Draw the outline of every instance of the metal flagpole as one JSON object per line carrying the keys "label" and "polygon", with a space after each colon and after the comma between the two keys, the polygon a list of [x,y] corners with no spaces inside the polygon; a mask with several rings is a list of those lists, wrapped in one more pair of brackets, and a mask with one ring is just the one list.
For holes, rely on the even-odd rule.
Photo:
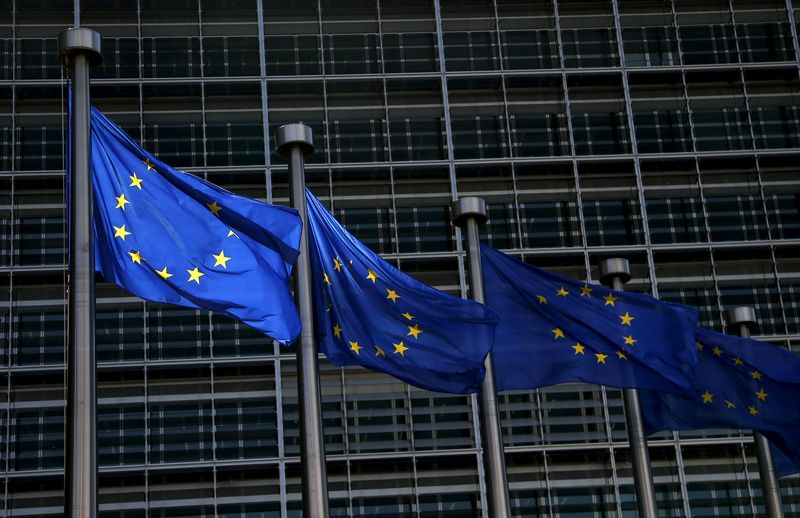
{"label": "metal flagpole", "polygon": [[[773,465],[773,461],[768,440],[760,433],[754,431],[754,440],[757,456],[763,496],[768,518],[783,518],[784,514],[782,508],[779,488]],[[746,338],[750,338],[750,326],[756,327],[757,323],[755,310],[751,307],[740,306],[726,310],[726,320],[730,331],[738,329],[739,335]]]}
{"label": "metal flagpole", "polygon": [[70,28],[60,34],[58,40],[60,57],[69,68],[72,80],[71,99],[72,104],[69,192],[69,248],[67,382],[67,395],[65,447],[65,515],[70,518],[95,518],[97,510],[96,404],[94,247],[93,242],[93,201],[91,171],[90,118],[90,91],[89,70],[102,62],[100,34],[87,28]]}
{"label": "metal flagpole", "polygon": [[[626,425],[632,458],[633,472],[638,514],[639,518],[658,518],[657,505],[647,444],[645,436],[638,393],[637,389],[624,389],[622,393],[626,419]],[[622,258],[610,258],[601,261],[599,269],[602,283],[618,291],[623,291],[623,284],[631,279],[629,260]]]}
{"label": "metal flagpole", "polygon": [[[480,413],[480,421],[484,468],[488,501],[489,516],[499,518],[511,517],[504,454],[496,391],[492,352],[485,359],[486,374],[478,394]],[[478,224],[488,221],[485,201],[478,197],[462,197],[453,204],[453,223],[466,229],[467,253],[472,299],[483,304],[485,299],[480,250]]]}
{"label": "metal flagpole", "polygon": [[300,342],[297,348],[299,398],[301,429],[301,463],[303,471],[303,516],[311,518],[328,518],[328,497],[320,398],[318,358],[318,346],[316,342],[312,304],[311,269],[308,251],[308,230],[305,192],[304,157],[314,151],[311,127],[301,124],[289,124],[279,127],[276,133],[276,152],[280,157],[289,161],[289,175],[291,187],[291,204],[299,213],[304,225],[300,245],[300,252],[294,274],[294,288],[298,303],[302,326]]}

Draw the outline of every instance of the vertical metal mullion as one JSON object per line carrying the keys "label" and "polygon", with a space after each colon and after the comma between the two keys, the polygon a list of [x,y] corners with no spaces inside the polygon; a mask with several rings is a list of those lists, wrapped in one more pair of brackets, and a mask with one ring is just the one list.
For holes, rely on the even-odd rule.
{"label": "vertical metal mullion", "polygon": [[623,516],[621,502],[619,478],[617,471],[616,458],[611,426],[608,398],[606,387],[601,385],[600,388],[603,407],[604,420],[608,442],[607,449],[610,455],[610,464],[615,497],[618,516]]}
{"label": "vertical metal mullion", "polygon": [[[751,141],[751,149],[754,155],[757,183],[761,200],[761,205],[766,226],[773,272],[778,292],[782,315],[784,324],[786,322],[783,310],[783,298],[781,293],[773,241],[771,234],[767,209],[764,197],[764,190],[760,166],[760,159],[756,142],[752,116],[742,60],[742,51],[739,44],[733,1],[729,0],[728,4],[738,59],[738,67],[747,117]],[[756,515],[755,493],[751,483],[751,477],[748,470],[743,440],[740,444],[744,465],[745,477],[747,484],[752,514]],[[759,475],[759,481],[762,486],[762,498],[766,506],[768,497],[765,491],[764,482]],[[788,331],[785,326],[784,331]]]}
{"label": "vertical metal mullion", "polygon": [[263,149],[265,162],[265,179],[266,199],[268,203],[273,203],[271,160],[271,153],[269,141],[270,132],[269,123],[267,77],[268,73],[267,64],[265,38],[266,37],[264,11],[263,10],[263,2],[256,2],[257,22],[257,30],[259,57],[259,61],[261,104],[263,135]]}
{"label": "vertical metal mullion", "polygon": [[[327,72],[325,64],[325,46],[323,25],[322,18],[322,11],[321,0],[317,0],[317,8],[318,30],[320,45],[320,52],[319,56],[320,62],[323,91],[323,138],[326,143],[326,162],[330,167],[332,153],[332,147],[330,133],[330,124],[328,111],[327,88]],[[328,186],[331,191],[331,208],[333,208],[332,197],[332,187]],[[328,173],[330,178],[331,170],[328,166]]]}
{"label": "vertical metal mullion", "polygon": [[[268,74],[265,39],[266,35],[263,2],[256,2],[259,56],[262,123],[264,135],[265,184],[267,203],[273,203],[271,155],[269,140],[270,131],[269,126],[269,119],[267,79]],[[273,365],[276,417],[278,458],[279,496],[279,502],[280,516],[284,517],[288,515],[287,500],[286,474],[285,433],[283,406],[282,370],[281,347],[276,341],[272,341],[273,351]]]}
{"label": "vertical metal mullion", "polygon": [[143,389],[144,411],[144,437],[145,457],[144,461],[145,507],[144,512],[149,515],[150,505],[150,491],[149,468],[151,463],[150,452],[150,418],[149,389],[149,351],[150,347],[149,338],[149,329],[147,304],[142,300],[144,333],[144,350],[143,352],[144,364],[142,368],[143,372]]}
{"label": "vertical metal mullion", "polygon": [[[553,11],[560,65],[560,72],[562,87],[562,95],[569,138],[571,161],[573,172],[573,179],[575,187],[575,195],[583,253],[584,263],[587,279],[591,279],[591,265],[589,259],[588,240],[584,216],[582,195],[572,120],[572,115],[568,84],[561,26],[559,0],[553,0]],[[556,502],[552,494],[549,476],[546,477],[548,498],[551,512],[555,513]],[[618,490],[615,484],[615,489],[617,504],[617,511],[619,514],[619,497]],[[547,454],[545,449],[543,453],[546,462]],[[604,394],[604,388],[600,387],[600,392]],[[542,394],[538,388],[536,394]],[[544,419],[542,419],[542,426],[544,429]]]}
{"label": "vertical metal mullion", "polygon": [[[144,424],[144,512],[148,515],[150,507],[150,487],[149,475],[150,453],[150,420],[148,380],[149,345],[148,305],[142,299],[141,303],[143,318],[143,364],[142,368],[143,374],[143,402]],[[138,49],[137,56],[138,63],[137,72],[138,104],[139,136],[142,144],[145,140],[144,120],[143,111],[143,99],[144,95],[142,78],[143,66],[143,40],[141,0],[137,0],[136,4],[137,14],[137,45]]]}
{"label": "vertical metal mullion", "polygon": [[582,193],[579,174],[572,120],[571,105],[569,95],[560,19],[560,9],[558,0],[553,0],[554,19],[556,28],[557,45],[559,50],[560,72],[562,83],[562,92],[565,110],[565,116],[568,130],[571,160],[573,171],[573,178],[575,186],[575,193],[581,239],[581,245],[583,249],[584,263],[588,279],[591,280],[591,267],[589,259],[588,242],[586,231],[583,209]]}
{"label": "vertical metal mullion", "polygon": [[409,441],[411,452],[412,474],[412,483],[413,505],[412,512],[415,516],[419,516],[420,509],[418,481],[417,460],[416,447],[414,435],[414,425],[412,401],[411,386],[405,383],[405,390],[407,406],[407,410],[406,414],[408,419]]}
{"label": "vertical metal mullion", "polygon": [[535,389],[534,394],[537,405],[537,414],[539,419],[539,423],[538,427],[541,435],[541,439],[543,446],[541,451],[543,462],[542,467],[544,471],[545,479],[545,492],[547,500],[548,510],[547,516],[556,516],[554,506],[554,501],[551,492],[551,487],[549,473],[549,468],[547,458],[544,423],[544,418],[542,396],[540,389]]}
{"label": "vertical metal mullion", "polygon": [[628,122],[631,148],[634,162],[636,185],[644,235],[644,242],[647,252],[647,258],[652,295],[658,298],[658,292],[650,233],[640,160],[636,135],[633,109],[625,57],[620,18],[618,0],[612,0],[612,5],[617,45],[623,84],[623,91]]}
{"label": "vertical metal mullion", "polygon": [[522,214],[520,210],[519,195],[517,186],[514,157],[515,157],[511,127],[507,92],[503,48],[499,20],[497,1],[493,0],[492,3],[495,25],[495,31],[497,35],[501,87],[503,102],[503,112],[505,119],[506,137],[508,148],[508,156],[510,161],[510,165],[512,182],[512,192],[514,203],[513,210],[515,214],[517,235],[517,244],[521,249],[523,245]]}
{"label": "vertical metal mullion", "polygon": [[16,81],[17,72],[16,67],[17,36],[16,13],[16,0],[11,0],[11,83],[11,106],[10,165],[11,170],[10,183],[10,222],[11,226],[10,253],[10,263],[8,294],[9,305],[8,310],[8,349],[6,355],[7,361],[5,366],[7,398],[6,405],[6,429],[4,434],[5,466],[3,479],[4,490],[3,509],[5,517],[9,508],[9,483],[8,474],[10,466],[12,411],[14,404],[12,397],[11,371],[14,322],[15,317],[14,298],[14,275],[16,232],[16,188],[16,149],[17,145],[16,132],[17,126]]}
{"label": "vertical metal mullion", "polygon": [[346,474],[347,502],[348,516],[354,516],[353,512],[352,497],[351,456],[349,437],[348,415],[347,406],[347,397],[345,377],[345,367],[339,367],[340,377],[340,382],[342,389],[342,407],[341,411],[342,419],[343,441],[344,450],[346,457]]}
{"label": "vertical metal mullion", "polygon": [[[793,48],[795,55],[795,63],[800,67],[800,39],[799,39],[796,25],[792,0],[785,0],[785,5],[787,13],[787,20],[790,27],[790,32],[792,36]],[[798,67],[798,74],[800,74],[800,69]]]}
{"label": "vertical metal mullion", "polygon": [[[450,175],[451,197],[451,201],[457,200],[457,184],[455,171],[453,142],[449,100],[449,94],[447,81],[444,45],[444,36],[441,12],[441,4],[440,0],[434,0],[434,8],[438,53],[440,69],[439,73],[441,84],[443,108],[443,113],[445,120],[445,124],[447,148],[447,157]],[[462,251],[460,235],[460,231],[456,228],[457,248],[460,256],[462,255]]]}
{"label": "vertical metal mullion", "polygon": [[399,235],[397,221],[397,206],[395,194],[394,170],[392,156],[391,133],[388,99],[388,91],[385,67],[385,63],[382,26],[382,19],[381,15],[382,11],[380,0],[378,0],[376,5],[378,20],[378,29],[380,60],[380,70],[383,89],[384,110],[386,137],[386,143],[388,151],[390,195],[390,205],[391,209],[390,218],[390,223],[394,241],[394,245],[391,249],[392,252],[397,254],[396,266],[400,268],[401,260],[399,256],[400,251],[399,242]]}
{"label": "vertical metal mullion", "polygon": [[[215,517],[218,510],[218,487],[216,460],[216,412],[214,382],[214,359],[212,314],[208,311],[207,316],[209,347],[209,367],[211,415],[212,459],[213,466],[212,471],[212,484],[214,499],[213,509]],[[208,181],[207,144],[207,127],[206,106],[204,57],[203,24],[202,2],[197,2],[198,41],[201,85],[201,127],[203,176]]]}
{"label": "vertical metal mullion", "polygon": [[[451,201],[455,201],[458,195],[456,174],[455,172],[453,138],[449,101],[449,94],[446,71],[446,63],[444,47],[444,34],[442,22],[440,0],[434,0],[434,6],[435,26],[437,42],[437,53],[439,61],[439,74],[442,99],[442,108],[445,125],[445,130],[451,197]],[[458,261],[460,292],[461,296],[465,297],[467,293],[466,280],[466,273],[464,265],[464,252],[462,242],[462,234],[460,228],[455,225],[455,244]],[[484,492],[481,497],[486,497]]]}
{"label": "vertical metal mullion", "polygon": [[754,155],[755,161],[757,185],[761,202],[761,208],[763,215],[766,228],[773,274],[774,275],[780,308],[781,316],[781,321],[784,322],[784,333],[788,332],[784,301],[782,289],[775,250],[775,242],[772,235],[771,225],[769,219],[769,213],[766,202],[764,185],[760,161],[760,156],[756,145],[755,132],[750,104],[748,91],[741,58],[741,49],[739,48],[738,37],[735,20],[735,15],[732,1],[729,0],[729,7],[739,61],[740,80],[742,84],[742,90],[748,117],[748,122],[750,130],[751,144]]}
{"label": "vertical metal mullion", "polygon": [[[453,139],[449,100],[444,42],[444,34],[440,0],[433,0],[439,67],[439,72],[442,100],[442,107],[445,124],[445,129],[451,196],[451,201],[455,201],[458,197],[457,179],[455,171]],[[484,470],[481,457],[482,445],[480,430],[480,419],[476,394],[469,395],[471,412],[473,419],[473,432],[475,439],[475,457],[478,471],[482,516],[488,518],[487,499]],[[460,286],[460,295],[465,298],[467,293],[465,263],[465,254],[462,242],[462,233],[460,228],[454,225],[456,254],[457,254]]]}
{"label": "vertical metal mullion", "polygon": [[[689,98],[682,49],[682,45],[675,7],[675,0],[671,0],[670,5],[673,25],[675,30],[682,87],[684,98],[684,104],[688,117],[691,143],[693,152],[696,153],[696,143],[693,119]],[[719,297],[719,286],[716,274],[716,267],[713,258],[713,249],[711,245],[711,237],[707,206],[698,158],[694,155],[692,159],[695,169],[698,185],[703,221],[711,264],[712,280],[717,300],[718,308],[722,306]],[[678,475],[684,513],[687,518],[692,517],[690,502],[682,448],[678,431],[671,432],[678,468]]]}
{"label": "vertical metal mullion", "polygon": [[771,229],[771,225],[769,219],[769,213],[766,202],[759,152],[756,142],[754,125],[747,86],[745,79],[744,70],[741,57],[741,51],[738,40],[738,33],[736,27],[734,10],[732,1],[729,0],[729,6],[734,35],[739,63],[740,80],[742,84],[742,91],[747,113],[751,142],[751,147],[754,154],[755,162],[757,186],[761,200],[761,208],[767,233],[767,238],[769,242],[769,248],[772,265],[772,272],[775,278],[776,287],[780,306],[781,315],[781,319],[784,324],[783,332],[788,332],[786,325],[786,315],[779,273],[777,266],[777,260],[775,252],[775,245]]}

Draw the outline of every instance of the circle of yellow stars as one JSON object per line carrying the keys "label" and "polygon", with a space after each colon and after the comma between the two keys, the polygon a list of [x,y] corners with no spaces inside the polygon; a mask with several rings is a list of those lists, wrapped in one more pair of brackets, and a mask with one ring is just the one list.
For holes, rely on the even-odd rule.
{"label": "circle of yellow stars", "polygon": [[[630,314],[628,310],[625,313],[618,316],[621,326],[631,327],[635,317]],[[619,297],[614,296],[613,292],[609,292],[604,298],[604,307],[609,306],[616,309],[616,303]],[[634,347],[638,340],[633,337],[632,333],[628,332],[626,337],[625,333],[621,336],[623,345]],[[570,346],[574,351],[574,356],[582,355],[586,357],[586,346],[577,341],[575,344]],[[580,288],[580,297],[592,298],[592,293],[595,289],[587,283]],[[559,340],[568,338],[565,333],[561,328],[557,327],[550,331],[553,336],[553,340]],[[602,353],[593,353],[596,364],[605,365],[609,355]],[[570,296],[570,292],[561,285],[555,292],[555,296],[567,298]],[[548,300],[547,295],[543,294],[536,294],[537,304],[548,305]],[[615,353],[618,360],[628,360],[628,357],[624,350],[616,350]]]}
{"label": "circle of yellow stars", "polygon": [[[419,341],[420,335],[424,332],[419,323],[413,322],[416,317],[408,311],[399,314],[405,321],[408,331],[406,335],[396,342],[391,341],[391,348],[385,348],[373,343],[371,349],[363,345],[357,340],[344,339],[344,329],[339,322],[334,322],[332,328],[334,338],[344,340],[348,346],[348,350],[360,357],[365,350],[372,351],[375,357],[387,358],[387,351],[393,348],[392,355],[406,358],[406,352],[411,350],[408,341],[409,337]],[[330,289],[334,288],[335,280],[335,273],[342,273],[347,267],[352,269],[353,261],[343,262],[339,256],[333,258],[332,272],[322,272],[322,283]],[[385,292],[385,300],[395,305],[403,298],[397,289],[382,288]],[[377,284],[380,278],[379,273],[368,267],[363,278],[373,284]]]}
{"label": "circle of yellow stars", "polygon": [[[206,275],[196,265],[191,269],[186,269],[188,276],[186,282],[193,282],[199,285],[202,277]],[[127,223],[120,226],[112,225],[114,232],[114,239],[118,238],[124,242],[128,236],[133,235],[132,231],[127,228]],[[227,269],[227,263],[232,258],[225,255],[225,250],[221,249],[218,254],[211,254],[214,260],[214,267],[218,266]],[[127,186],[143,191],[143,186],[146,178],[139,177],[135,170],[129,177],[131,183]],[[133,203],[126,197],[126,193],[122,193],[118,196],[115,196],[116,202],[115,208],[125,212],[126,206]],[[146,260],[142,255],[140,250],[130,250],[128,253],[133,264],[143,265]],[[152,271],[165,281],[169,279],[175,275],[168,270],[168,266],[159,269],[152,267]],[[205,205],[212,214],[218,217],[223,207],[215,200]],[[145,174],[155,168],[148,157],[143,163],[146,167]],[[226,237],[239,237],[233,230],[229,229]]]}
{"label": "circle of yellow stars", "polygon": [[[709,353],[720,361],[732,363],[734,369],[741,366],[740,375],[744,379],[749,378],[754,381],[761,381],[763,378],[763,373],[746,365],[746,364],[739,356],[726,356],[725,352],[718,346],[714,346]],[[729,399],[722,398],[715,399],[718,395],[707,389],[700,396],[703,405],[712,405],[717,404],[720,399],[726,410],[736,411],[738,408],[735,402]],[[748,414],[754,417],[760,414],[760,410],[756,405],[759,403],[766,403],[768,399],[769,395],[762,387],[758,387],[758,390],[751,390],[757,401],[752,404],[743,404]],[[701,353],[706,351],[705,345],[697,340],[696,347]]]}

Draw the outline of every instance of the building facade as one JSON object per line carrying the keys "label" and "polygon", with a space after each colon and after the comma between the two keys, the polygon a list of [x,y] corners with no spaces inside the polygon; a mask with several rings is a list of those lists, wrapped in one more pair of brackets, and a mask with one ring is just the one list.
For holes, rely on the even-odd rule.
{"label": "building facade", "polygon": [[[103,35],[104,64],[93,72],[92,102],[162,160],[241,194],[288,205],[287,166],[273,154],[275,128],[299,120],[313,127],[317,149],[307,167],[308,186],[357,237],[404,271],[446,292],[466,294],[464,246],[450,222],[449,204],[458,196],[482,195],[491,211],[482,238],[496,248],[561,274],[597,281],[598,260],[612,255],[630,258],[634,277],[626,288],[699,307],[703,326],[721,330],[724,307],[754,305],[761,321],[757,335],[781,347],[800,348],[800,45],[797,22],[800,2],[771,0],[689,1],[636,0],[531,2],[498,0],[84,0],[0,0],[0,516],[62,516],[66,254],[65,199],[65,73],[59,66],[55,37],[77,19]],[[298,409],[295,353],[218,314],[144,302],[102,282],[97,289],[100,517],[298,517],[301,511]],[[474,398],[425,392],[360,368],[337,369],[321,358],[321,379],[331,516],[480,517],[484,506]],[[620,390],[568,383],[537,391],[502,394],[501,414],[513,511],[519,517],[633,517],[636,513]],[[659,507],[665,517],[757,516],[764,510],[750,432],[708,430],[659,434],[649,443]],[[780,482],[786,516],[800,514],[800,480]]]}

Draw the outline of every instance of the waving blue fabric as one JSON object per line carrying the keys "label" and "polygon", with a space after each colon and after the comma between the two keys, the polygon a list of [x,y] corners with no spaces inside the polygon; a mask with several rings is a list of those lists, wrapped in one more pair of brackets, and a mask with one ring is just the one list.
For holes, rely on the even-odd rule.
{"label": "waving blue fabric", "polygon": [[292,342],[299,335],[300,323],[287,283],[293,263],[297,257],[302,226],[296,211],[236,195],[192,175],[179,171],[160,161],[143,149],[99,111],[92,108],[91,120],[92,170],[95,202],[94,215],[96,269],[107,280],[146,300],[214,311],[236,318],[283,343]]}
{"label": "waving blue fabric", "polygon": [[617,291],[563,277],[525,264],[485,245],[481,247],[487,305],[500,316],[493,353],[498,390],[531,389],[560,383],[581,381],[623,388],[649,388],[681,393],[692,392],[696,352],[692,346],[698,311],[682,306],[662,302],[646,295]]}
{"label": "waving blue fabric", "polygon": [[794,473],[800,462],[800,358],[785,349],[756,340],[729,335],[698,328],[695,337],[699,354],[695,382],[697,395],[693,397],[682,397],[651,391],[640,392],[644,426],[648,434],[664,430],[684,430],[710,428],[753,429],[762,432],[783,455],[775,456],[776,472],[781,475]]}
{"label": "waving blue fabric", "polygon": [[497,317],[482,304],[449,295],[429,287],[394,268],[347,232],[311,193],[307,192],[308,219],[310,229],[309,244],[313,275],[315,313],[321,349],[335,365],[358,365],[391,375],[408,383],[428,390],[451,393],[471,393],[477,390],[485,374],[484,360],[491,347]]}

